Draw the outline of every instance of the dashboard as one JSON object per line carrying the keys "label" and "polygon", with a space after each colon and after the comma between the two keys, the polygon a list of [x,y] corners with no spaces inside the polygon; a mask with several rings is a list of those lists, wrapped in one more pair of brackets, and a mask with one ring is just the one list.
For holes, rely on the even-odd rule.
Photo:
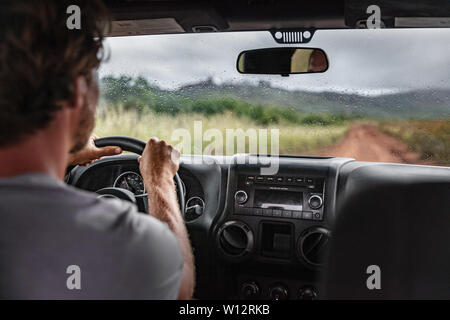
{"label": "dashboard", "polygon": [[[321,268],[323,256],[327,247],[333,214],[336,179],[339,166],[351,159],[279,157],[279,169],[276,175],[261,175],[262,159],[267,164],[270,159],[249,156],[237,157],[182,157],[179,173],[185,198],[185,218],[196,258],[197,278],[196,298],[267,299],[317,298],[317,271]],[[95,192],[103,188],[114,187],[126,189],[135,195],[138,208],[143,212],[147,210],[146,191],[140,174],[136,155],[126,154],[101,159],[89,166],[74,168],[67,179],[68,183],[82,189]]]}
{"label": "dashboard", "polygon": [[[323,297],[321,285],[324,267],[329,255],[329,245],[335,220],[340,211],[339,205],[352,198],[354,181],[364,181],[359,189],[376,187],[379,183],[372,185],[370,181],[382,175],[393,176],[392,170],[406,170],[414,183],[414,176],[422,172],[420,183],[433,176],[429,173],[449,178],[449,169],[424,166],[392,165],[358,162],[348,158],[280,156],[276,158],[248,155],[238,155],[231,157],[182,156],[179,172],[186,201],[185,219],[195,256],[197,280],[195,297],[199,299],[315,299]],[[86,167],[76,167],[69,174],[66,182],[76,187],[94,192],[102,188],[115,186],[126,189],[136,195],[138,209],[146,210],[146,192],[139,171],[136,155],[125,154],[101,159]],[[264,175],[262,168],[272,165],[275,161],[278,169],[276,174]],[[371,174],[358,176],[364,170]]]}

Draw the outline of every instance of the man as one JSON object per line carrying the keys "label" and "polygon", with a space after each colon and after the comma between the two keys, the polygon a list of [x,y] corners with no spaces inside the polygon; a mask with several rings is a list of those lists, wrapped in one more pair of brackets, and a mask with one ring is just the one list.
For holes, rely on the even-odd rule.
{"label": "man", "polygon": [[[140,167],[153,216],[138,213],[133,205],[126,202],[99,199],[93,194],[73,188],[62,183],[67,165],[86,164],[102,156],[121,153],[117,147],[96,148],[92,139],[87,143],[94,125],[94,116],[98,97],[97,70],[102,58],[102,43],[106,20],[105,9],[99,0],[71,1],[15,1],[1,6],[0,11],[0,299],[188,299],[192,297],[194,285],[194,269],[192,252],[185,226],[178,207],[173,179],[178,167],[179,153],[163,141],[153,138],[148,142],[140,160]],[[66,26],[67,6],[77,4],[81,10],[81,30],[69,30]]]}

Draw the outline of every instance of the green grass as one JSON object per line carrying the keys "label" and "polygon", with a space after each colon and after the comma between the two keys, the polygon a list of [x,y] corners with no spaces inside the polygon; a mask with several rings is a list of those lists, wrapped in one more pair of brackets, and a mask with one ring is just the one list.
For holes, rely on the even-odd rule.
{"label": "green grass", "polygon": [[413,150],[421,154],[422,159],[438,164],[445,165],[450,165],[450,119],[443,120],[412,120],[384,121],[379,123],[378,126],[380,130],[404,142]]}
{"label": "green grass", "polygon": [[[203,132],[209,129],[215,129],[223,134],[223,145],[225,145],[225,130],[230,129],[264,129],[268,129],[268,153],[271,149],[270,129],[279,129],[279,154],[311,154],[320,149],[334,144],[344,136],[348,126],[348,122],[340,122],[334,125],[330,124],[326,125],[314,123],[310,124],[296,124],[286,120],[281,120],[277,123],[264,125],[247,117],[241,117],[229,111],[222,114],[216,114],[208,116],[203,114],[194,114],[181,113],[174,116],[167,114],[156,113],[152,111],[123,110],[103,106],[99,111],[95,132],[98,136],[122,135],[134,137],[147,141],[150,137],[155,136],[165,140],[174,145],[176,145],[181,141],[172,135],[176,129],[187,129],[194,138],[194,121],[201,121]],[[211,141],[205,141],[201,138],[191,142],[191,153],[200,153]],[[247,138],[245,152],[254,152],[249,147]],[[235,153],[223,150],[219,153],[230,155]],[[195,149],[194,146],[201,146],[202,150]]]}

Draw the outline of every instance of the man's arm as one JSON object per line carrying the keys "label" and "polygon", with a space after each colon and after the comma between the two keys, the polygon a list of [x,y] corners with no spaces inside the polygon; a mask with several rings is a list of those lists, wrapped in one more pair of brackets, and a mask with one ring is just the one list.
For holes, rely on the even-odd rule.
{"label": "man's arm", "polygon": [[177,238],[184,258],[183,274],[182,281],[179,293],[179,299],[192,299],[195,283],[195,270],[192,250],[184,221],[180,212],[177,199],[173,177],[178,169],[180,155],[178,151],[164,141],[160,141],[155,138],[151,138],[148,142],[140,160],[140,168],[146,189],[148,193],[149,209],[151,215],[160,220],[167,223],[169,227]]}

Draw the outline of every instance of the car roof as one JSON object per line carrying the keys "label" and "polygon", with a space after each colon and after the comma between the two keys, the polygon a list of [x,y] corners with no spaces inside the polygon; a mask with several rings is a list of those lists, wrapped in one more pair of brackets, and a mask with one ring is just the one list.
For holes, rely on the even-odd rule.
{"label": "car roof", "polygon": [[419,27],[450,27],[450,2],[445,0],[418,0],[414,1],[372,0],[316,0],[312,1],[262,0],[157,0],[104,0],[112,13],[113,21],[110,36],[121,36],[147,34],[167,34],[180,33],[272,30],[333,29],[352,28],[366,28],[365,22],[370,15],[367,11],[368,7],[376,2],[381,12],[382,27],[390,28]]}

